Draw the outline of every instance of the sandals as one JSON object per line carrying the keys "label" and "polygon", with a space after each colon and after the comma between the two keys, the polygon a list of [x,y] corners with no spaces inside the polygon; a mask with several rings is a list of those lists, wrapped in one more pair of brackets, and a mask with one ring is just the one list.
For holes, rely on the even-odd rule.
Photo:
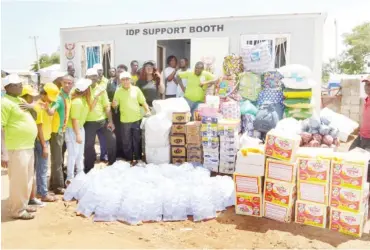
{"label": "sandals", "polygon": [[28,212],[25,212],[20,216],[15,219],[24,220],[30,220],[35,218],[36,217]]}
{"label": "sandals", "polygon": [[63,188],[58,188],[54,190],[54,193],[57,195],[64,195],[65,191],[65,189]]}
{"label": "sandals", "polygon": [[56,197],[48,194],[40,199],[42,200],[40,201],[45,202],[54,202],[58,200]]}
{"label": "sandals", "polygon": [[27,207],[26,210],[27,213],[33,213],[37,212],[37,209],[33,207]]}

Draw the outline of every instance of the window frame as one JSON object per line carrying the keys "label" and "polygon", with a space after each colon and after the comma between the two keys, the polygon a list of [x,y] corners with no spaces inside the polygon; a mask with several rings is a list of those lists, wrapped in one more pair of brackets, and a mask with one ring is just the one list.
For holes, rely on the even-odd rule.
{"label": "window frame", "polygon": [[[84,42],[79,42],[78,45],[81,50],[83,45],[84,46],[85,46],[84,50],[85,56],[85,62],[87,62],[87,51],[87,47],[95,47],[99,46],[100,57],[100,61],[99,63],[103,64],[103,45],[108,44],[110,45],[110,49],[111,59],[110,64],[111,66],[115,65],[114,62],[114,48],[115,50],[114,41],[112,40],[110,41],[102,41]],[[86,72],[87,68],[87,63],[86,63],[85,67],[86,67],[84,71]],[[81,73],[83,71],[82,67],[81,69]],[[80,66],[81,68],[81,64],[80,62]],[[79,52],[82,53],[82,52],[83,51]]]}

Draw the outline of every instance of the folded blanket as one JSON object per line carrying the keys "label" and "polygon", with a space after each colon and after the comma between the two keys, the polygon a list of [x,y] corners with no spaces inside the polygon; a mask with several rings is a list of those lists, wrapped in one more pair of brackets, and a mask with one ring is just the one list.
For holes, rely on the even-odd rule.
{"label": "folded blanket", "polygon": [[310,108],[286,108],[284,112],[285,113],[285,117],[290,117],[298,119],[306,119],[311,117],[312,115],[312,109]]}
{"label": "folded blanket", "polygon": [[283,90],[283,94],[285,98],[311,98],[312,96],[312,90],[310,89],[305,89],[299,90],[301,89],[294,89],[286,88]]}
{"label": "folded blanket", "polygon": [[293,108],[312,108],[311,99],[301,98],[297,98],[295,99],[285,99],[284,102],[283,102],[286,107]]}

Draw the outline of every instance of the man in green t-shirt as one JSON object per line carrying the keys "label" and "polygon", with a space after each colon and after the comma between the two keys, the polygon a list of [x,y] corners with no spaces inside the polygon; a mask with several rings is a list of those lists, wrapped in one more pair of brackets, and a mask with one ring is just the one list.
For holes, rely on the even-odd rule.
{"label": "man in green t-shirt", "polygon": [[[204,66],[203,62],[197,62],[194,71],[183,71],[177,73],[177,81],[180,85],[182,89],[185,89],[185,93],[184,96],[190,107],[192,116],[200,103],[203,103],[205,99],[205,91],[209,84],[213,84],[217,81],[216,76],[204,70]],[[183,83],[182,78],[187,80],[186,88]]]}

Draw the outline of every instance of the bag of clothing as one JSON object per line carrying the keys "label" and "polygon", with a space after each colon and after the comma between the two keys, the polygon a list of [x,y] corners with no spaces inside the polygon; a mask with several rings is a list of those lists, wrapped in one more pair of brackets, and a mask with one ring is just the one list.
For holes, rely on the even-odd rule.
{"label": "bag of clothing", "polygon": [[251,71],[251,72],[260,74],[267,71],[272,69],[273,65],[273,59],[272,54],[271,47],[269,42],[265,41],[260,43],[256,45],[246,45],[241,48],[241,55],[243,58],[244,70],[247,71]]}
{"label": "bag of clothing", "polygon": [[242,134],[246,133],[249,136],[253,136],[254,128],[253,121],[254,123],[255,117],[255,116],[250,114],[246,114],[241,116],[241,132]]}
{"label": "bag of clothing", "polygon": [[254,129],[260,132],[266,133],[272,129],[275,128],[279,120],[278,114],[275,110],[274,103],[268,102],[264,102],[260,107],[255,118],[255,119],[254,123],[253,121]]}
{"label": "bag of clothing", "polygon": [[261,90],[261,76],[253,73],[251,72],[245,72],[239,76],[239,93],[242,97],[251,101],[256,101]]}
{"label": "bag of clothing", "polygon": [[263,78],[262,83],[262,87],[265,88],[280,88],[282,84],[281,80],[283,79],[283,75],[277,71],[270,71],[265,73],[264,73],[262,77]]}
{"label": "bag of clothing", "polygon": [[258,106],[262,105],[264,102],[268,102],[275,103],[283,104],[284,97],[283,94],[282,90],[280,88],[276,88],[272,89],[268,88],[267,89],[263,89],[259,94],[257,101]]}
{"label": "bag of clothing", "polygon": [[225,75],[237,75],[243,72],[244,70],[243,64],[243,60],[241,56],[231,55],[224,57],[223,66],[223,70]]}
{"label": "bag of clothing", "polygon": [[241,115],[245,115],[249,114],[255,116],[257,112],[257,108],[248,100],[246,100],[240,103],[240,107]]}

